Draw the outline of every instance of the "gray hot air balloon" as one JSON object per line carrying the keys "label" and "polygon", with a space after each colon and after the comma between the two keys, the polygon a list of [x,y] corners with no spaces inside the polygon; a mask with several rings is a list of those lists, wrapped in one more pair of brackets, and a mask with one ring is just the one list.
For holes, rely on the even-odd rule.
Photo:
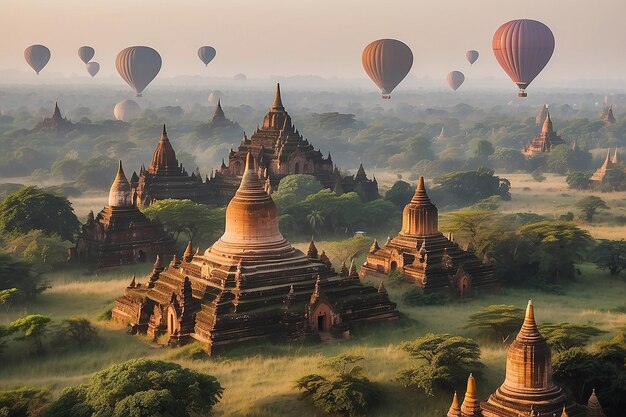
{"label": "gray hot air balloon", "polygon": [[459,71],[453,71],[448,74],[447,75],[447,81],[450,87],[455,91],[462,85],[465,79],[465,78],[464,74]]}
{"label": "gray hot air balloon", "polygon": [[214,59],[216,55],[216,51],[213,47],[209,46],[203,46],[198,49],[198,55],[201,60],[205,65],[206,66]]}
{"label": "gray hot air balloon", "polygon": [[35,44],[37,45],[32,45],[25,49],[24,54],[25,59],[31,68],[38,74],[46,65],[49,61],[51,56],[50,50],[46,46]]}
{"label": "gray hot air balloon", "polygon": [[162,61],[161,57],[157,51],[152,48],[144,46],[135,46],[126,48],[118,53],[116,60],[116,68],[119,74],[129,85],[136,92],[137,97],[141,97],[143,91],[152,80],[154,79],[161,69]]}
{"label": "gray hot air balloon", "polygon": [[95,54],[95,49],[89,46],[83,46],[78,49],[78,55],[81,60],[86,64],[88,64],[94,56]]}
{"label": "gray hot air balloon", "polygon": [[133,100],[122,100],[115,105],[113,112],[116,119],[127,122],[131,120],[135,119],[140,115],[141,109],[138,103]]}
{"label": "gray hot air balloon", "polygon": [[475,50],[468,50],[466,53],[466,58],[471,65],[473,65],[479,57],[479,52]]}
{"label": "gray hot air balloon", "polygon": [[100,68],[100,64],[96,62],[89,62],[86,66],[88,73],[93,77],[98,73]]}

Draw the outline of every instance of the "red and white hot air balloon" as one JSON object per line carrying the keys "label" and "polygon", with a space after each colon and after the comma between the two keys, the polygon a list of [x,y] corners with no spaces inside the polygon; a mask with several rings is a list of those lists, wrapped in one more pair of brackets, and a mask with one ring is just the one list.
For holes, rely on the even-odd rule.
{"label": "red and white hot air balloon", "polygon": [[362,64],[367,74],[380,89],[382,93],[382,98],[389,99],[391,93],[396,86],[404,79],[411,69],[413,62],[413,54],[410,48],[402,42],[394,39],[381,39],[372,42],[365,47],[362,54]]}
{"label": "red and white hot air balloon", "polygon": [[451,88],[455,91],[462,85],[465,79],[465,77],[463,73],[459,71],[453,71],[449,73],[448,73],[446,78],[448,83]]}
{"label": "red and white hot air balloon", "polygon": [[500,26],[494,34],[492,44],[495,58],[514,83],[520,88],[519,97],[526,97],[528,93],[524,91],[548,63],[554,51],[555,39],[551,30],[544,24],[535,20],[523,19],[509,21]]}

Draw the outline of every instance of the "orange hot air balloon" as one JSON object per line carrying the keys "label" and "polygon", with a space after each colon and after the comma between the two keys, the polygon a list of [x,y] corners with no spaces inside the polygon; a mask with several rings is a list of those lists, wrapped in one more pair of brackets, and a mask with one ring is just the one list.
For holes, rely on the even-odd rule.
{"label": "orange hot air balloon", "polygon": [[362,54],[362,64],[365,71],[372,80],[380,89],[382,93],[382,98],[386,99],[390,99],[390,94],[397,85],[404,79],[411,69],[413,62],[413,53],[407,45],[400,41],[393,39],[381,39],[372,42],[365,47]]}
{"label": "orange hot air balloon", "polygon": [[501,66],[515,84],[520,88],[519,97],[526,97],[528,93],[524,91],[548,63],[554,51],[555,41],[552,31],[544,24],[535,20],[523,19],[509,21],[500,26],[494,34],[492,44],[495,57]]}
{"label": "orange hot air balloon", "polygon": [[471,65],[476,62],[479,57],[479,52],[475,50],[468,50],[466,53],[466,58]]}
{"label": "orange hot air balloon", "polygon": [[448,83],[451,88],[455,91],[462,85],[465,79],[465,77],[463,73],[459,71],[453,71],[449,73],[448,73],[446,78]]}

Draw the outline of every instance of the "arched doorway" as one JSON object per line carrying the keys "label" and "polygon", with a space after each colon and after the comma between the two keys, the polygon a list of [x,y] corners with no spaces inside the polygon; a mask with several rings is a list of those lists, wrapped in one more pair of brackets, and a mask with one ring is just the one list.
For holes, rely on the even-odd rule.
{"label": "arched doorway", "polygon": [[168,334],[171,335],[174,333],[174,328],[175,318],[174,314],[170,312],[170,313],[168,316]]}
{"label": "arched doorway", "polygon": [[294,172],[295,174],[299,174],[300,172],[300,166],[299,162],[296,162],[294,166]]}
{"label": "arched doorway", "polygon": [[327,318],[326,314],[322,313],[317,316],[317,331],[320,332],[324,332],[328,330],[327,319]]}
{"label": "arched doorway", "polygon": [[396,261],[392,261],[390,265],[390,267],[391,271],[395,271],[397,268],[397,263]]}

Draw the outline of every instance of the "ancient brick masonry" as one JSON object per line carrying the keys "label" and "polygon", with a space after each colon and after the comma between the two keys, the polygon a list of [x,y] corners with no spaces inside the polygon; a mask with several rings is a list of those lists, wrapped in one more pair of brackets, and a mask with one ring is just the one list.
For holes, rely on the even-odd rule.
{"label": "ancient brick masonry", "polygon": [[130,185],[126,178],[120,161],[117,174],[110,189],[108,203],[96,217],[91,212],[77,240],[76,246],[72,251],[72,257],[79,262],[94,265],[98,268],[111,267],[149,261],[158,255],[165,256],[171,256],[174,252],[174,242],[164,231],[162,225],[147,218],[135,205]]}
{"label": "ancient brick masonry", "polygon": [[458,399],[455,392],[447,417],[518,417],[522,416],[545,417],[559,416],[566,417],[599,417],[604,415],[594,391],[589,399],[587,407],[577,404],[570,395],[552,381],[551,350],[539,332],[535,320],[533,303],[529,301],[522,327],[507,351],[506,374],[504,383],[484,402],[478,402],[476,394],[476,383],[472,375],[469,376],[466,393],[461,407],[458,406]]}
{"label": "ancient brick masonry", "polygon": [[381,248],[375,240],[361,269],[361,276],[385,277],[392,271],[400,271],[405,278],[414,282],[426,291],[434,291],[449,290],[462,296],[476,289],[494,289],[499,285],[493,274],[493,267],[488,261],[482,262],[474,255],[471,248],[467,251],[460,249],[458,244],[443,235],[438,228],[438,210],[427,195],[424,183],[424,178],[420,177],[413,199],[404,207],[402,229],[394,239],[389,238],[386,244]]}
{"label": "ancient brick masonry", "polygon": [[361,284],[354,265],[336,273],[324,252],[319,253],[313,242],[306,254],[294,248],[282,235],[278,227],[277,209],[263,182],[257,174],[251,154],[248,154],[240,186],[227,208],[225,232],[217,242],[201,254],[189,244],[181,259],[174,258],[166,269],[159,260],[145,284],[137,284],[134,278],[123,296],[117,300],[113,313],[114,319],[130,324],[134,331],[145,332],[152,336],[166,334],[172,345],[184,344],[194,339],[205,343],[210,353],[234,343],[261,338],[293,340],[312,333],[322,333],[338,337],[347,337],[352,325],[359,322],[396,320],[398,314],[383,287],[378,289]]}
{"label": "ancient brick masonry", "polygon": [[561,137],[554,131],[552,121],[549,113],[546,109],[546,114],[540,134],[535,137],[532,142],[525,146],[521,152],[526,156],[531,157],[538,154],[551,151],[554,146],[565,144]]}
{"label": "ancient brick masonry", "polygon": [[619,159],[618,152],[618,148],[615,148],[614,153],[612,159],[610,153],[610,149],[607,150],[607,154],[605,160],[600,168],[596,170],[590,179],[592,181],[601,182],[604,180],[607,173],[608,172],[613,169],[626,171],[626,167],[624,165]]}

